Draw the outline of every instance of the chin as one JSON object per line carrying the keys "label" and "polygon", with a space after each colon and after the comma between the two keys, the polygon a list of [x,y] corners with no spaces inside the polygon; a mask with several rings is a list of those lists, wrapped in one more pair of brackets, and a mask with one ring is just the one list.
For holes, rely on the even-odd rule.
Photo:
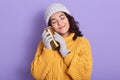
{"label": "chin", "polygon": [[68,34],[68,32],[60,32],[60,35],[64,35]]}

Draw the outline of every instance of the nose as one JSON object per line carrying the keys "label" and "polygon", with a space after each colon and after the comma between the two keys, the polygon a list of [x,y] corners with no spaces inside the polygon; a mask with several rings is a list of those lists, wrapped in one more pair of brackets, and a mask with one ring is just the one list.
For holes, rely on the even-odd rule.
{"label": "nose", "polygon": [[58,22],[58,26],[61,26],[62,25],[62,21],[60,19]]}

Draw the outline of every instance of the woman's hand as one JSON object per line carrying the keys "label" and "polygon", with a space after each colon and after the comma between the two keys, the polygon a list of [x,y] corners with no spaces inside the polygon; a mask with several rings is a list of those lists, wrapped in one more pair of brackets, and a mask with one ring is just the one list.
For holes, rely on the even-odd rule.
{"label": "woman's hand", "polygon": [[61,35],[55,32],[54,37],[54,38],[58,43],[59,41],[60,47],[60,49],[59,50],[62,56],[64,57],[71,51],[67,49],[65,40],[63,38]]}
{"label": "woman's hand", "polygon": [[44,32],[42,34],[42,39],[44,46],[48,49],[52,49],[52,46],[51,48],[50,42],[54,39],[53,36],[50,35],[49,32],[48,33],[45,29]]}

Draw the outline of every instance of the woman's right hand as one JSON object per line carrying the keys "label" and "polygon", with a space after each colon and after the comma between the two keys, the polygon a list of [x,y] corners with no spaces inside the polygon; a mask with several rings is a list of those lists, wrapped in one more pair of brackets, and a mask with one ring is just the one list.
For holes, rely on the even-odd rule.
{"label": "woman's right hand", "polygon": [[53,36],[50,35],[49,32],[48,33],[45,29],[42,34],[42,40],[45,47],[45,48],[49,49],[53,49],[52,48],[50,44],[50,42],[54,39]]}

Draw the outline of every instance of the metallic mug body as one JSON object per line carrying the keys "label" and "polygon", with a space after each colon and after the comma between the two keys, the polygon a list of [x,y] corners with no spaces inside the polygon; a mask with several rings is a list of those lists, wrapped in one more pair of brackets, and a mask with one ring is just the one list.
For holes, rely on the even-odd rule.
{"label": "metallic mug body", "polygon": [[[54,38],[50,43],[50,44],[52,48],[52,49],[56,50],[59,49],[59,44]],[[48,27],[47,26],[46,31],[50,33],[48,34],[51,36],[53,36],[54,32],[55,31],[51,28],[53,27]]]}

